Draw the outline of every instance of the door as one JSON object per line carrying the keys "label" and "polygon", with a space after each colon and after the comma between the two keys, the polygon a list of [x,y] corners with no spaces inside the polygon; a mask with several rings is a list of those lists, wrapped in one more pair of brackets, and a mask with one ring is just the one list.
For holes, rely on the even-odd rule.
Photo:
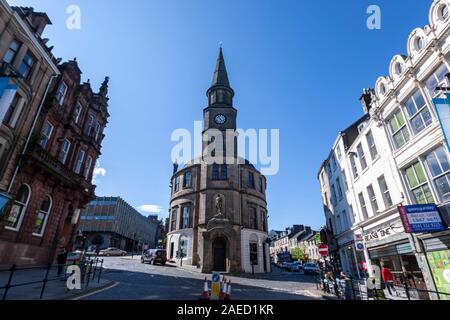
{"label": "door", "polygon": [[267,272],[267,263],[266,248],[266,243],[263,243],[263,253],[262,251],[263,255],[264,271],[265,272]]}
{"label": "door", "polygon": [[174,251],[174,243],[172,242],[170,246],[170,259],[173,259]]}
{"label": "door", "polygon": [[218,238],[214,240],[213,245],[213,257],[214,271],[226,271],[226,245],[227,247],[226,240],[223,238]]}

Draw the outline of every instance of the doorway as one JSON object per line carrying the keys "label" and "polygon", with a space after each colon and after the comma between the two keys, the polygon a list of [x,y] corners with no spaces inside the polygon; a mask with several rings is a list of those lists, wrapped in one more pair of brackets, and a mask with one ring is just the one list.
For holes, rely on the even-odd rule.
{"label": "doorway", "polygon": [[225,239],[223,238],[218,238],[214,240],[213,245],[213,267],[214,271],[226,271],[226,261],[227,243]]}
{"label": "doorway", "polygon": [[170,260],[172,260],[174,255],[174,242],[171,242],[170,247]]}

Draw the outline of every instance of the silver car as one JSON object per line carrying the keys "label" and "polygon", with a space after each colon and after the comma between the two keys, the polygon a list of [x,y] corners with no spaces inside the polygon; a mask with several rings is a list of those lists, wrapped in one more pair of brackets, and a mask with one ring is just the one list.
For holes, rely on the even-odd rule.
{"label": "silver car", "polygon": [[99,255],[102,256],[123,256],[127,255],[127,252],[123,250],[117,248],[113,248],[109,247],[111,248],[105,248],[107,249],[100,250]]}

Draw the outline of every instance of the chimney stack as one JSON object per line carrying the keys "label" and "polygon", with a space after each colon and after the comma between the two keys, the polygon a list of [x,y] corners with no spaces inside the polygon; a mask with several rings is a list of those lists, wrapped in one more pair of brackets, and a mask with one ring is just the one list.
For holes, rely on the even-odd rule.
{"label": "chimney stack", "polygon": [[362,105],[363,109],[366,114],[369,113],[370,109],[371,109],[373,100],[372,99],[372,95],[374,94],[374,90],[370,88],[365,88],[364,90],[363,88],[363,93],[361,97],[360,96],[360,101]]}

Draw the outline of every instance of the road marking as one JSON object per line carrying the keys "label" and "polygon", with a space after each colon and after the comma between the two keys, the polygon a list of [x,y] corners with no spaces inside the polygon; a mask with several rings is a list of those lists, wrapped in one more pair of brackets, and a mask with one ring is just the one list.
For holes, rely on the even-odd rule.
{"label": "road marking", "polygon": [[81,296],[76,297],[70,300],[79,300],[102,292],[113,288],[117,286],[121,282],[116,282],[111,285],[104,288],[100,289],[96,291],[91,292]]}

